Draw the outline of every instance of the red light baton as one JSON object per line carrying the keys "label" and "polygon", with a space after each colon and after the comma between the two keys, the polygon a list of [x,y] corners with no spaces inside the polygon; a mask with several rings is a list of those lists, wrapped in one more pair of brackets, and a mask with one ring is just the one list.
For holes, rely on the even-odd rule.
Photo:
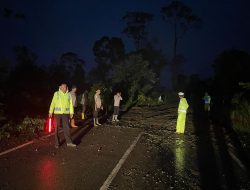
{"label": "red light baton", "polygon": [[49,121],[49,130],[48,128],[49,134],[51,132],[52,124],[52,118],[50,116]]}

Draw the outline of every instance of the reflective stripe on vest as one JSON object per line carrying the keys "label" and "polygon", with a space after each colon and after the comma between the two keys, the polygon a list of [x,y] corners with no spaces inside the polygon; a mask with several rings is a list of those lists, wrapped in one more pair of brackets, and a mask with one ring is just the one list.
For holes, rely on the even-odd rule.
{"label": "reflective stripe on vest", "polygon": [[59,107],[55,107],[55,111],[61,111],[61,108]]}
{"label": "reflective stripe on vest", "polygon": [[182,109],[180,109],[179,112],[186,113],[186,110]]}
{"label": "reflective stripe on vest", "polygon": [[[61,99],[59,93],[59,91],[57,91],[57,99],[60,103],[60,106],[62,107],[55,107],[55,109],[53,110],[58,111],[63,111],[62,108],[63,108],[62,105]],[[66,113],[67,112],[70,112],[70,108],[65,108]],[[70,101],[70,93],[68,96],[68,101]]]}

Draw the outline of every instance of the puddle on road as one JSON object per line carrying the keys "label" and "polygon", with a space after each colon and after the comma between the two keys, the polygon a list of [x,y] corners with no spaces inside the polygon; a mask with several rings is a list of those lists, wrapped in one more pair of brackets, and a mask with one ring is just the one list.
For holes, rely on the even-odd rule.
{"label": "puddle on road", "polygon": [[[192,130],[189,137],[189,135],[179,135],[175,134],[176,116],[176,112],[175,108],[167,109],[165,115],[161,109],[161,114],[157,114],[157,109],[152,110],[154,111],[146,110],[143,116],[133,113],[131,116],[128,112],[125,119],[121,125],[137,128],[143,128],[146,134],[144,137],[144,142],[152,161],[152,166],[137,172],[137,177],[141,173],[145,188],[158,189],[201,189],[198,169],[196,164],[192,164],[195,162],[195,157],[196,153],[194,136]],[[129,119],[129,123],[127,123],[127,119]],[[190,126],[190,122],[186,124]],[[134,179],[132,175],[130,179]]]}
{"label": "puddle on road", "polygon": [[37,166],[38,168],[37,167],[38,174],[37,185],[36,189],[54,189],[58,189],[56,185],[56,176],[58,176],[58,169],[56,165],[56,161],[54,159],[48,158],[40,161]]}
{"label": "puddle on road", "polygon": [[185,147],[184,140],[177,138],[175,141],[175,165],[176,173],[180,175],[183,175],[185,164]]}
{"label": "puddle on road", "polygon": [[[215,181],[222,177],[215,175],[217,174],[227,176],[230,183],[226,184],[219,181],[217,188],[234,187],[231,182],[236,180],[230,178],[230,172],[224,174],[222,168],[216,168],[214,164],[219,160],[210,153],[213,151],[225,160],[223,163],[225,166],[224,170],[228,171],[226,164],[231,159],[227,152],[228,151],[223,144],[225,144],[223,137],[215,136],[218,139],[222,139],[214,148],[209,144],[215,140],[209,136],[203,124],[211,125],[211,123],[201,119],[201,125],[198,126],[199,131],[197,133],[197,123],[194,123],[193,112],[187,113],[186,130],[184,135],[179,135],[175,134],[176,116],[176,107],[165,107],[163,110],[163,106],[158,110],[156,107],[153,109],[147,107],[139,108],[126,114],[126,119],[121,121],[123,126],[138,128],[142,128],[146,134],[145,146],[148,147],[148,153],[150,153],[152,158],[152,163],[156,163],[157,167],[146,175],[147,183],[146,187],[154,189],[199,189],[212,187],[216,187]],[[249,189],[250,182],[240,178],[237,185],[243,189]],[[239,175],[237,177],[238,179],[242,175],[242,171],[238,171]],[[154,179],[159,177],[161,182]],[[163,176],[161,174],[161,170],[165,172]],[[217,145],[221,149],[219,153]],[[217,128],[217,134],[219,129],[221,128]],[[204,132],[201,135],[200,132]]]}

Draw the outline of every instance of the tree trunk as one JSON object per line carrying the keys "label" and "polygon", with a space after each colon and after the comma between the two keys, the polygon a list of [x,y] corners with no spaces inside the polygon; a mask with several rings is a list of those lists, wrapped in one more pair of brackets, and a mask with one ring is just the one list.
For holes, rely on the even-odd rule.
{"label": "tree trunk", "polygon": [[177,32],[177,22],[175,18],[174,27],[174,38],[173,53],[172,68],[172,85],[173,89],[177,90],[178,87],[176,86],[178,86],[177,83],[178,67],[177,58],[177,45],[178,41]]}

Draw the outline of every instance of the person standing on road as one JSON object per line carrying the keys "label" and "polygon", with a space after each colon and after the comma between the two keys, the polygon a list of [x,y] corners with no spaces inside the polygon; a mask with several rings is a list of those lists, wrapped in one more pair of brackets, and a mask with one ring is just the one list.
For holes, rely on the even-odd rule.
{"label": "person standing on road", "polygon": [[[76,112],[77,104],[77,95],[76,94],[77,88],[74,84],[72,87],[72,90],[70,92],[72,98],[72,102],[74,110],[74,112]],[[73,116],[70,121],[71,127],[74,128],[79,127],[75,125],[75,119]]]}
{"label": "person standing on road", "polygon": [[211,98],[207,92],[206,91],[204,98],[203,96],[204,104],[204,108],[205,112],[209,112],[210,111],[211,99]]}
{"label": "person standing on road", "polygon": [[86,113],[87,99],[87,92],[88,92],[86,89],[82,95],[81,102],[80,103],[82,106],[82,119],[83,121],[86,117]]}
{"label": "person standing on road", "polygon": [[163,102],[161,94],[158,99],[158,103],[162,103]]}
{"label": "person standing on road", "polygon": [[102,108],[103,110],[102,102],[100,94],[101,94],[101,90],[99,89],[97,89],[95,94],[94,97],[94,105],[93,116],[94,126],[102,125],[99,123],[98,114],[99,113]]}
{"label": "person standing on road", "polygon": [[183,92],[179,92],[178,94],[180,99],[178,110],[178,115],[176,129],[176,133],[184,133],[185,129],[186,116],[187,110],[189,106],[186,100],[186,98],[184,98],[184,94]]}
{"label": "person standing on road", "polygon": [[120,121],[118,119],[119,111],[120,101],[123,100],[121,96],[121,92],[117,92],[116,96],[115,94],[114,97],[114,111],[112,121],[113,122],[118,121],[116,122]]}
{"label": "person standing on road", "polygon": [[70,131],[69,122],[70,118],[73,118],[74,111],[72,102],[72,98],[65,83],[62,83],[59,88],[59,90],[54,93],[52,101],[50,106],[49,113],[49,117],[52,117],[53,113],[56,120],[55,139],[55,146],[57,149],[60,145],[59,134],[59,128],[60,122],[62,122],[63,130],[66,142],[68,147],[76,147],[76,145],[72,143],[72,140],[70,136]]}

